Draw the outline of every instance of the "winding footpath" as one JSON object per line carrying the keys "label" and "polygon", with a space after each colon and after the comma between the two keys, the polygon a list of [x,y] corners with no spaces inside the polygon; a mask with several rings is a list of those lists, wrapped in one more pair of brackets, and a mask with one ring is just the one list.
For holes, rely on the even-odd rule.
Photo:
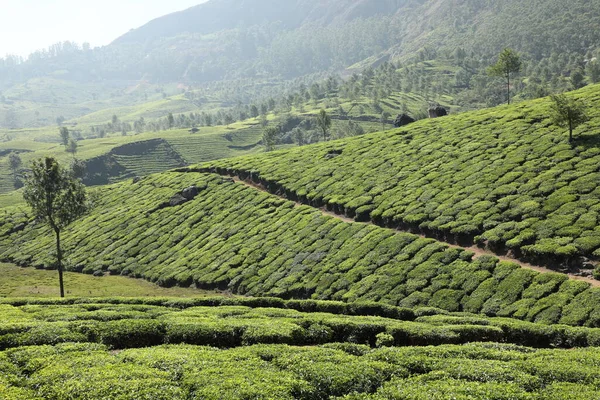
{"label": "winding footpath", "polygon": [[[460,249],[464,249],[474,253],[474,259],[486,255],[490,255],[495,257],[502,261],[512,262],[519,265],[524,268],[542,273],[556,273],[557,271],[547,268],[531,264],[511,257],[498,255],[491,251],[475,246],[461,246],[437,240],[451,248]],[[236,175],[220,175],[233,179],[233,181],[251,188],[265,192],[279,197],[288,201],[293,201],[286,198],[270,192],[261,185],[252,181],[244,180]],[[329,211],[324,208],[317,208],[321,213],[326,216],[338,219],[347,223],[356,223],[381,227],[371,222],[359,222],[345,216]],[[589,283],[593,287],[600,287],[600,281],[591,278],[570,273],[566,273],[570,279],[581,281]],[[296,207],[308,205],[295,201]],[[407,232],[423,238],[428,238],[424,235]]]}

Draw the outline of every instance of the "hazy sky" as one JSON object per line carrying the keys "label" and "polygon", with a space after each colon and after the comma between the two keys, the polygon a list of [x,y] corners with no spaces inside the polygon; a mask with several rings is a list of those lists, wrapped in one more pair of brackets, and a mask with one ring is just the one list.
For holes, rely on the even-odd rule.
{"label": "hazy sky", "polygon": [[89,42],[93,47],[105,45],[131,29],[136,28],[157,17],[202,3],[207,0],[0,0],[0,58],[10,53],[25,56],[36,50],[41,49],[60,41]]}

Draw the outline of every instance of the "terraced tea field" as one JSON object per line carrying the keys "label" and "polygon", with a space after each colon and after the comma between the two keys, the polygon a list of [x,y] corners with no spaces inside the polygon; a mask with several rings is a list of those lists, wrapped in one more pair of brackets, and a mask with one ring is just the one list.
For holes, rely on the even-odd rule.
{"label": "terraced tea field", "polygon": [[199,135],[182,135],[170,137],[166,141],[189,163],[195,163],[241,155],[256,153],[262,150],[260,143],[264,129],[258,125],[237,130],[232,130],[223,134],[207,136]]}
{"label": "terraced tea field", "polygon": [[[406,307],[429,306],[452,311],[463,311],[518,318],[530,321],[600,327],[599,289],[591,289],[587,283],[569,280],[566,275],[553,273],[541,274],[489,256],[473,258],[473,253],[447,246],[434,240],[371,225],[344,222],[325,215],[312,207],[301,206],[213,174],[190,172],[170,172],[147,177],[136,183],[126,182],[103,188],[100,202],[90,215],[75,223],[62,237],[71,270],[88,273],[100,271],[146,279],[164,286],[180,285],[187,287],[193,284],[200,288],[229,290],[234,293],[249,295],[342,300],[346,301],[367,300]],[[47,229],[30,222],[26,214],[14,211],[0,222],[0,256],[3,260],[40,267],[52,266],[53,237]],[[172,195],[194,184],[201,192],[195,199],[176,207],[164,207]],[[15,232],[20,223],[23,231]]]}
{"label": "terraced tea field", "polygon": [[[143,176],[194,163],[209,161],[214,159],[254,153],[262,150],[260,144],[263,128],[257,125],[238,123],[229,129],[223,126],[202,128],[198,134],[191,134],[186,130],[176,130],[128,136],[113,136],[101,139],[89,139],[78,142],[79,147],[75,156],[86,163],[88,174],[84,182],[89,185],[97,185],[110,183],[136,176]],[[0,194],[12,192],[15,188],[13,176],[8,166],[8,154],[13,150],[20,153],[23,163],[21,172],[27,168],[32,160],[45,156],[52,155],[67,165],[74,157],[65,151],[63,146],[58,143],[59,137],[56,128],[46,129],[24,130],[17,133],[19,140],[0,142]],[[6,204],[11,204],[7,199]]]}
{"label": "terraced tea field", "polygon": [[[90,213],[71,225],[61,236],[68,270],[81,273],[81,285],[94,274],[107,274],[110,279],[144,278],[169,290],[218,290],[248,297],[136,298],[0,299],[0,399],[220,399],[561,399],[600,399],[597,376],[600,363],[600,288],[557,272],[542,273],[507,260],[516,256],[556,267],[593,265],[600,249],[598,174],[600,155],[595,134],[600,116],[590,109],[592,120],[580,128],[575,146],[566,143],[566,133],[552,125],[546,115],[548,100],[537,101],[417,123],[397,130],[264,154],[211,162],[105,186]],[[0,260],[50,270],[53,264],[54,239],[49,229],[31,218],[26,207],[14,206],[0,209]],[[185,146],[193,136],[174,136],[150,146],[162,159],[186,150],[189,158],[212,153]],[[467,246],[478,244],[490,251],[509,252],[504,259],[440,242],[436,238]],[[143,159],[115,151],[112,155],[133,172],[142,167]],[[192,185],[200,191],[195,198],[178,205],[170,205],[171,198]],[[244,147],[226,146],[231,151],[253,152],[259,130],[248,129]],[[598,100],[598,85],[572,94],[590,102]],[[86,295],[69,274],[72,294]],[[213,147],[222,147],[233,138],[222,136]],[[158,166],[148,162],[140,174]]]}
{"label": "terraced tea field", "polygon": [[466,245],[475,243],[501,253],[508,252],[516,257],[551,266],[586,264],[586,259],[598,260],[600,256],[600,228],[598,224],[600,205],[600,136],[600,113],[591,105],[600,103],[600,85],[594,85],[569,94],[587,103],[590,121],[578,128],[574,146],[569,145],[565,130],[553,125],[550,119],[550,101],[545,99],[419,122],[397,130],[255,156],[222,160],[200,165],[197,169],[234,175],[259,183],[273,192],[313,206],[324,206],[336,212],[358,220],[370,220],[379,225],[414,231],[447,241]]}
{"label": "terraced tea field", "polygon": [[[0,306],[4,318],[0,324],[0,395],[8,399],[126,399],[268,399],[483,399],[592,399],[599,395],[596,382],[600,355],[597,348],[562,350],[543,347],[597,344],[600,339],[598,329],[551,327],[539,329],[538,325],[457,315],[417,316],[431,313],[431,309],[409,310],[375,305],[269,299],[107,299],[97,301],[83,299],[57,300],[6,300]],[[461,344],[474,339],[482,341],[502,340],[508,343],[481,343]],[[534,342],[537,348],[522,347],[514,344],[521,341]],[[395,318],[359,316],[363,314],[386,314]],[[437,344],[433,347],[408,347],[428,344]]]}

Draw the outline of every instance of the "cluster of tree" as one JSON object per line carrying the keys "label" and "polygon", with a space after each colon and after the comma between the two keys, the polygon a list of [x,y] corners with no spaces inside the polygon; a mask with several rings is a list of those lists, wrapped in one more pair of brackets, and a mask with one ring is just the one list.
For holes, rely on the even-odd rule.
{"label": "cluster of tree", "polygon": [[74,158],[78,148],[78,142],[76,141],[80,139],[74,137],[66,126],[59,127],[59,131],[61,142],[65,148],[65,151],[71,153]]}
{"label": "cluster of tree", "polygon": [[265,127],[262,139],[262,143],[265,147],[265,151],[273,151],[276,145],[295,144],[299,146],[328,140],[360,135],[365,134],[365,129],[357,122],[350,120],[339,121],[334,127],[331,116],[322,108],[316,116],[310,117],[306,117],[288,114],[281,115],[273,124]]}

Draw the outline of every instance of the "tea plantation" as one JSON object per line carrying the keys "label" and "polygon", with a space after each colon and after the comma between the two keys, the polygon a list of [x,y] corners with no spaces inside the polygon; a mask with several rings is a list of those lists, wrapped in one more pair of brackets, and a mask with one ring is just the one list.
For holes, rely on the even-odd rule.
{"label": "tea plantation", "polygon": [[[423,233],[452,242],[480,245],[545,264],[593,263],[600,255],[600,230],[597,218],[600,207],[600,140],[596,136],[600,115],[589,107],[590,121],[578,129],[574,146],[567,143],[567,134],[550,123],[548,99],[541,100],[417,123],[392,131],[265,154],[212,162],[92,189],[93,209],[61,234],[67,270],[91,275],[142,278],[185,296],[192,290],[221,290],[222,297],[0,298],[0,399],[413,399],[522,399],[533,400],[600,399],[600,289],[558,273],[540,273],[488,255],[476,257],[472,252],[391,227]],[[55,242],[51,231],[32,217],[25,205],[0,208],[0,261],[41,269],[53,269]],[[600,85],[571,94],[591,104],[600,100]],[[348,222],[317,209],[322,206],[360,221],[372,221],[376,224]],[[235,175],[268,189],[263,191],[225,175]],[[67,280],[67,285],[86,285],[86,280]],[[85,288],[78,287],[70,294],[85,296]],[[185,140],[169,144],[184,149]],[[123,159],[137,166],[143,159]]]}
{"label": "tea plantation", "polygon": [[[105,272],[146,279],[164,286],[193,286],[204,289],[219,289],[246,295],[378,302],[405,307],[425,306],[540,322],[600,327],[600,290],[557,273],[541,274],[489,256],[472,259],[473,254],[459,249],[452,249],[434,240],[371,225],[345,222],[328,216],[309,206],[301,206],[217,175],[192,172],[170,172],[147,177],[134,183],[128,181],[103,188],[93,211],[65,232],[63,239],[70,270],[87,273]],[[49,230],[31,220],[21,209],[8,209],[0,221],[0,256],[3,260],[36,267],[52,268],[54,240]],[[194,184],[200,192],[193,200],[174,206],[168,204],[172,196]]]}
{"label": "tea plantation", "polygon": [[500,251],[511,251],[515,256],[550,265],[586,262],[577,257],[600,259],[600,228],[597,221],[600,208],[600,113],[597,106],[600,102],[600,85],[593,85],[569,94],[585,103],[590,120],[575,130],[575,144],[568,144],[568,133],[551,122],[549,98],[414,123],[396,130],[256,156],[215,161],[197,167],[252,179],[270,189],[307,204],[326,207],[360,220],[371,220],[379,225],[413,230],[449,241],[464,243],[476,243]]}
{"label": "tea plantation", "polygon": [[[57,399],[420,399],[589,399],[600,396],[597,378],[600,371],[600,351],[584,346],[600,344],[600,329],[546,326],[530,323],[449,313],[435,315],[432,309],[403,309],[381,305],[271,299],[168,299],[106,299],[33,300],[8,299],[0,302],[0,397],[8,400]],[[560,350],[552,347],[570,347],[576,345],[580,349]],[[360,314],[384,315],[388,317],[364,316]],[[518,344],[529,344],[537,347],[523,347]],[[419,347],[430,344],[437,347]]]}

